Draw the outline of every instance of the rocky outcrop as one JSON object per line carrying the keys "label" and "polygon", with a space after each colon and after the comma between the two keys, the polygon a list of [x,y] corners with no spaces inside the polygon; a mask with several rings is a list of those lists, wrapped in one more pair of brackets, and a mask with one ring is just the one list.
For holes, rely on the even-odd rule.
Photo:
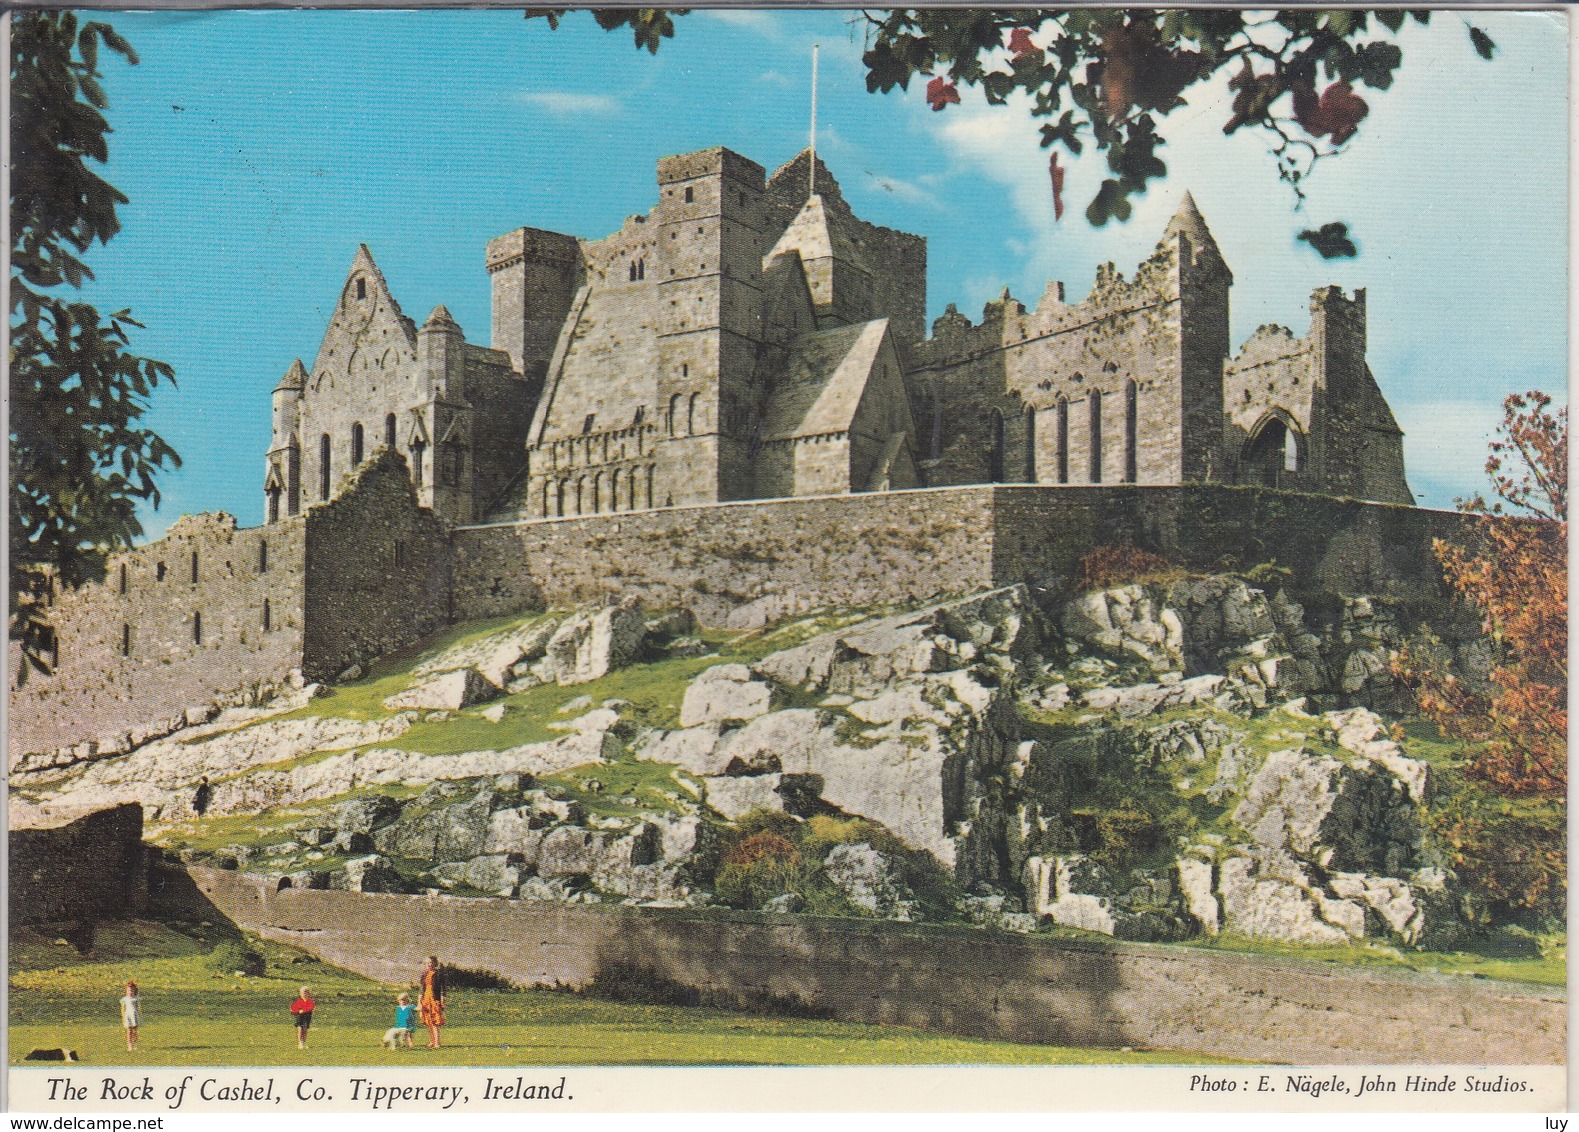
{"label": "rocky outcrop", "polygon": [[390,711],[417,710],[433,710],[456,711],[462,708],[494,699],[500,694],[502,688],[475,668],[465,668],[431,678],[384,700],[382,705]]}
{"label": "rocky outcrop", "polygon": [[574,614],[559,626],[547,643],[541,674],[548,680],[564,686],[588,682],[633,662],[639,654],[647,629],[640,598],[632,598],[602,609]]}

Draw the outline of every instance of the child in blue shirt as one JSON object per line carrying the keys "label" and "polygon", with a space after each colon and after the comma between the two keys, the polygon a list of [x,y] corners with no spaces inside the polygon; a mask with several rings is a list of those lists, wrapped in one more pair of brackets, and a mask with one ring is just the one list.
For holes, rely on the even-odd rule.
{"label": "child in blue shirt", "polygon": [[394,1025],[385,1034],[381,1043],[384,1047],[394,1049],[402,1045],[406,1048],[414,1048],[413,1035],[417,1020],[417,1007],[411,1003],[408,993],[401,993],[398,997]]}

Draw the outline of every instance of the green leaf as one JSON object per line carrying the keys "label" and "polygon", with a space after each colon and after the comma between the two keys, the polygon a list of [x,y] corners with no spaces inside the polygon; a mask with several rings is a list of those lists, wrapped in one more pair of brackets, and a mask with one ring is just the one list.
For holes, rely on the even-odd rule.
{"label": "green leaf", "polygon": [[1487,33],[1480,28],[1471,25],[1468,29],[1472,45],[1481,58],[1488,61],[1492,60],[1497,49],[1496,45]]}

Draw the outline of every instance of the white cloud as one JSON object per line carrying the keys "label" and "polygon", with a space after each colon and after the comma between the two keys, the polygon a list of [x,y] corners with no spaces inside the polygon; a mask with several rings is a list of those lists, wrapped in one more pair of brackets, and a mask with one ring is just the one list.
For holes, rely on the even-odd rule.
{"label": "white cloud", "polygon": [[517,94],[517,100],[529,104],[556,116],[565,116],[595,114],[602,115],[618,113],[623,109],[619,100],[609,95],[561,91],[528,91]]}
{"label": "white cloud", "polygon": [[770,38],[779,38],[783,33],[778,18],[770,12],[754,9],[703,9],[697,14],[741,30],[749,31]]}

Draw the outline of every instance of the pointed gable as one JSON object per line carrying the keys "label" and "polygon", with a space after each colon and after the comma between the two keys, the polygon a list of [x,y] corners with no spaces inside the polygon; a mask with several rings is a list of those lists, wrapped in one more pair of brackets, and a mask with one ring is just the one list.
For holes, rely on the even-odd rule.
{"label": "pointed gable", "polygon": [[[860,325],[836,328],[802,336],[796,340],[784,377],[769,400],[763,423],[764,440],[781,440],[849,432],[854,424],[888,338],[888,320],[877,320]],[[897,379],[897,364],[890,367]]]}
{"label": "pointed gable", "polygon": [[366,244],[359,244],[316,357],[310,381],[312,391],[332,387],[344,380],[373,379],[385,372],[408,372],[415,362],[416,326],[402,311]]}

